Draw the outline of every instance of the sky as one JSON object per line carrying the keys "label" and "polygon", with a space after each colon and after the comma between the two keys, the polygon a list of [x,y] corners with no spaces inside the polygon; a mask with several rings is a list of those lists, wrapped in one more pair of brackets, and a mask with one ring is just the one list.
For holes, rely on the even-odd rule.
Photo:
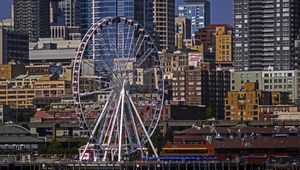
{"label": "sky", "polygon": [[[211,23],[217,23],[232,24],[233,16],[233,12],[232,8],[233,4],[233,0],[211,0]],[[0,19],[3,19],[10,18],[11,12],[11,8],[12,0],[0,0],[0,11],[1,9],[0,15]],[[177,4],[182,2],[184,0],[176,0]]]}

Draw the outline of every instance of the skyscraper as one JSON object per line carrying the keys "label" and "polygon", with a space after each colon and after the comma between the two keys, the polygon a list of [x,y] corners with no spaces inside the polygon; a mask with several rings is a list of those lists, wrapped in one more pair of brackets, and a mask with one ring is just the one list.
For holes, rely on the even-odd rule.
{"label": "skyscraper", "polygon": [[173,50],[175,47],[175,0],[154,0],[154,15],[155,31],[159,39],[160,47],[162,51],[164,49],[169,50]]}
{"label": "skyscraper", "polygon": [[50,36],[50,11],[50,0],[14,0],[14,25],[15,31],[26,33],[29,35],[29,40],[32,41],[38,41],[39,38],[46,38]]}
{"label": "skyscraper", "polygon": [[299,0],[234,0],[234,63],[236,68],[240,70],[267,70],[269,66],[273,66],[275,70],[299,69],[299,60],[295,55],[295,40],[299,35],[299,30],[300,4]]}
{"label": "skyscraper", "polygon": [[210,24],[210,2],[206,0],[186,0],[184,4],[180,4],[178,8],[179,16],[183,16],[187,17],[192,20],[191,33],[193,37],[194,35],[194,33],[198,31],[199,31],[199,29],[209,24]]}
{"label": "skyscraper", "polygon": [[177,49],[181,49],[184,48],[184,40],[189,39],[191,39],[191,31],[190,33],[191,27],[191,20],[186,17],[176,17],[175,20],[175,30],[176,34],[175,39],[175,45]]}
{"label": "skyscraper", "polygon": [[[147,32],[151,35],[153,34],[153,5],[152,0],[81,0],[81,32],[83,36],[91,26],[95,23],[101,19],[105,17],[124,16],[130,19],[133,19],[143,25]],[[126,44],[129,42],[127,37],[125,34],[130,31],[130,27],[120,24],[114,24],[116,25],[109,26],[102,29],[100,33],[95,34],[94,38],[87,47],[86,53],[86,57],[88,58],[101,56],[103,60],[112,58],[116,50],[120,55],[127,54]],[[95,60],[95,73],[102,69],[103,65]],[[131,34],[128,37],[132,37]],[[100,34],[103,33],[103,35]]]}
{"label": "skyscraper", "polygon": [[150,35],[153,33],[153,5],[152,0],[81,0],[81,31],[83,35],[92,25],[92,23],[96,22],[102,18],[106,17],[119,16],[124,16],[128,18],[133,19],[143,25]]}
{"label": "skyscraper", "polygon": [[29,39],[27,34],[14,31],[4,28],[0,28],[0,64],[7,64],[12,61],[19,64],[24,64],[28,63],[29,57]]}
{"label": "skyscraper", "polygon": [[63,14],[64,22],[64,26],[70,27],[79,26],[80,24],[80,1],[78,0],[64,0],[60,2],[58,2],[58,8]]}

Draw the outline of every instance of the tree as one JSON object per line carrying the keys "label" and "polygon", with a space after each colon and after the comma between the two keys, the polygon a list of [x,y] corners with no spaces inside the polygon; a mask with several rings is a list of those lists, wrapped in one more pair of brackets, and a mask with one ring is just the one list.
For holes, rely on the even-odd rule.
{"label": "tree", "polygon": [[210,106],[209,105],[206,109],[206,118],[211,118],[213,116],[213,112],[214,112],[212,107]]}
{"label": "tree", "polygon": [[[157,150],[158,155],[163,147],[164,147],[165,143],[165,139],[163,135],[160,131],[159,129],[156,129],[151,138],[152,141],[154,146]],[[149,155],[153,155],[154,154],[152,149],[148,141],[146,144],[146,145]]]}
{"label": "tree", "polygon": [[63,154],[65,152],[63,147],[61,143],[60,143],[55,139],[53,139],[50,143],[50,145],[46,148],[40,151],[43,154]]}
{"label": "tree", "polygon": [[165,135],[164,139],[165,137],[165,144],[169,143],[173,141],[173,134],[174,130],[172,128],[168,127],[166,131]]}

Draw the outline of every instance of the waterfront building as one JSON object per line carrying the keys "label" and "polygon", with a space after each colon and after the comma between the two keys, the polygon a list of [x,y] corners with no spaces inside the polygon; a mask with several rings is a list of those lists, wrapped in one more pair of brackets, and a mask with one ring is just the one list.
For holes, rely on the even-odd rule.
{"label": "waterfront building", "polygon": [[[276,105],[259,105],[259,120],[264,120],[262,121],[271,120],[300,120],[300,118],[299,107],[298,107],[294,105],[290,105],[286,104],[287,105],[278,104]],[[298,116],[296,115],[297,113],[298,115]]]}
{"label": "waterfront building", "polygon": [[53,103],[57,103],[61,102],[62,95],[63,96],[67,94],[71,94],[71,82],[59,80],[52,80],[50,81],[39,81],[34,83],[35,96],[32,102],[35,107],[38,108],[44,108],[42,107],[48,106]]}
{"label": "waterfront building", "polygon": [[48,38],[50,35],[50,0],[14,0],[14,30],[18,32],[25,33],[29,35],[29,41],[34,42],[38,41],[40,37],[41,38]]}
{"label": "waterfront building", "polygon": [[26,65],[25,68],[26,74],[31,75],[44,75],[52,77],[56,77],[62,75],[62,71],[63,72],[61,64],[57,63],[59,64],[53,65],[48,64],[42,65]]}
{"label": "waterfront building", "polygon": [[43,102],[48,101],[48,105],[52,102],[49,98],[59,98],[63,95],[71,93],[71,84],[69,81],[57,80],[51,80],[51,77],[48,75],[20,75],[11,80],[4,80],[0,81],[0,104],[5,106],[5,105],[9,106],[13,108],[34,108],[34,99],[36,104],[38,99],[40,103]]}
{"label": "waterfront building", "polygon": [[197,31],[207,25],[210,24],[210,2],[206,0],[187,0],[182,4],[180,4],[178,8],[179,14],[179,16],[183,16],[187,17],[192,20],[191,30],[190,30],[193,37]]}
{"label": "waterfront building", "polygon": [[185,48],[184,40],[189,39],[191,39],[191,31],[190,33],[191,27],[191,20],[186,17],[176,17],[175,20],[175,30],[176,34],[175,41],[175,45],[177,49],[181,49]]}
{"label": "waterfront building", "polygon": [[27,34],[14,31],[4,28],[0,28],[0,64],[7,64],[11,61],[12,61],[19,64],[24,64],[28,63],[29,55],[29,49],[28,51],[29,43],[28,36]]}
{"label": "waterfront building", "polygon": [[290,111],[280,111],[276,113],[276,120],[282,121],[286,121],[284,120],[288,121],[295,120],[299,121],[300,119],[300,112],[299,110],[295,111],[288,110]]}
{"label": "waterfront building", "polygon": [[16,77],[15,76],[15,80],[5,81],[1,81],[0,84],[0,104],[3,105],[7,105],[14,108],[32,108],[34,107],[32,103],[33,100],[35,96],[35,93],[33,85],[34,83],[35,82],[43,78],[43,76],[30,76],[20,75]]}
{"label": "waterfront building", "polygon": [[16,156],[12,158],[15,158],[19,157],[26,155],[27,159],[23,159],[27,161],[28,157],[27,156],[45,147],[46,146],[46,142],[45,138],[41,138],[38,134],[34,134],[29,131],[25,128],[21,126],[17,125],[1,125],[0,128],[1,128],[0,135],[1,140],[0,141],[0,150],[1,154],[0,155],[6,157],[6,161],[17,161],[13,159],[12,160],[8,159],[12,157],[7,157],[7,155],[12,155]]}
{"label": "waterfront building", "polygon": [[269,66],[269,70],[263,71],[232,71],[231,74],[231,90],[235,90],[244,89],[244,86],[246,82],[257,82],[259,90],[263,91],[267,91],[288,92],[289,94],[289,101],[292,103],[298,103],[300,96],[298,85],[300,83],[299,81],[299,77],[300,75],[298,70],[284,70],[280,71],[274,70],[270,67]]}
{"label": "waterfront building", "polygon": [[300,19],[299,21],[300,11],[299,1],[287,0],[282,1],[278,0],[234,0],[234,64],[236,69],[241,70],[267,70],[269,66],[274,67],[274,70],[284,70],[299,69],[299,61],[295,54],[295,40],[299,37]]}
{"label": "waterfront building", "polygon": [[224,114],[224,99],[226,95],[227,91],[229,91],[230,83],[230,72],[225,70],[217,69],[212,69],[213,67],[202,65],[202,67],[191,68],[193,67],[186,68],[184,71],[174,71],[172,79],[172,104],[184,104],[190,106],[204,106],[209,107],[213,109],[213,116],[217,119],[221,119]]}
{"label": "waterfront building", "polygon": [[168,50],[173,51],[175,47],[175,0],[155,0],[153,1],[154,5],[154,13],[155,33],[157,34],[159,41],[160,46],[160,50]]}
{"label": "waterfront building", "polygon": [[183,159],[189,159],[194,158],[204,160],[219,160],[224,161],[236,159],[236,158],[244,160],[249,164],[267,164],[272,157],[287,158],[287,160],[292,160],[299,156],[299,144],[300,140],[299,133],[299,128],[295,127],[286,128],[276,127],[232,127],[216,127],[208,125],[202,126],[194,126],[191,128],[179,131],[175,131],[173,137],[173,143],[166,144],[162,149],[161,155],[166,157],[175,159],[179,157]]}
{"label": "waterfront building", "polygon": [[243,90],[237,91],[230,91],[227,93],[227,97],[225,99],[225,119],[228,120],[258,120],[259,116],[258,106],[261,98],[262,93],[256,89],[258,89],[257,85],[259,84],[252,82],[246,82]]}
{"label": "waterfront building", "polygon": [[10,64],[0,65],[0,79],[3,80],[10,80],[19,75],[24,74],[25,74],[25,66],[23,65],[18,65],[14,63],[8,63]]}
{"label": "waterfront building", "polygon": [[69,40],[57,39],[53,39],[49,38],[51,39],[40,39],[40,41],[32,43],[30,43],[29,52],[29,61],[31,64],[40,65],[51,64],[55,64],[59,63],[63,65],[63,66],[71,64],[73,59],[74,59],[74,55],[80,43],[80,40]]}
{"label": "waterfront building", "polygon": [[[262,120],[274,118],[273,115],[272,110],[277,110],[276,106],[281,105],[290,105],[289,98],[289,94],[286,92],[267,91],[263,91],[259,90],[258,83],[254,82],[245,82],[243,87],[241,89],[232,91],[228,91],[227,96],[225,99],[225,120]],[[268,109],[274,106],[275,106],[275,109]]]}

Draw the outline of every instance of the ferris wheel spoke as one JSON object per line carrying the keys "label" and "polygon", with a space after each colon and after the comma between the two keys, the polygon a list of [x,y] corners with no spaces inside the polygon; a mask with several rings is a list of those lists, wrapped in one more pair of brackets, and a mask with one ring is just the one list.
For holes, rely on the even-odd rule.
{"label": "ferris wheel spoke", "polygon": [[[128,59],[132,57],[131,56],[130,53],[131,55],[132,46],[134,38],[135,32],[133,31],[131,36],[129,48],[128,47],[129,51],[128,49],[128,54],[127,55]],[[140,38],[140,37],[139,36],[139,38]]]}
{"label": "ferris wheel spoke", "polygon": [[144,62],[149,56],[151,54],[152,54],[155,49],[153,48],[148,48],[144,54],[139,58],[137,62],[136,61],[133,67],[134,68],[133,71],[134,71],[141,66]]}
{"label": "ferris wheel spoke", "polygon": [[[96,110],[96,108],[102,105],[106,102],[108,101],[104,100],[99,100],[101,101],[97,100],[99,101],[94,102],[92,106],[91,107],[86,109],[84,112],[86,114]],[[96,122],[93,122],[92,127],[93,125],[93,124]]]}
{"label": "ferris wheel spoke", "polygon": [[[126,69],[127,69],[128,66],[126,64],[127,63],[131,60],[128,59],[130,58],[129,55],[132,42],[134,38],[134,31],[132,31],[132,27],[130,26],[128,26],[127,29],[127,33],[125,43],[123,44],[124,46],[123,48],[128,50],[129,52],[127,56],[127,58],[126,58],[124,49],[123,51],[123,56],[122,56],[124,64],[123,67],[124,67],[123,72],[124,70],[127,71]],[[132,34],[131,39],[130,38],[129,40],[130,36],[130,32]],[[128,48],[129,41],[128,43],[128,41],[130,40],[130,44]],[[126,63],[125,62],[126,60]]]}
{"label": "ferris wheel spoke", "polygon": [[106,31],[108,31],[107,36],[108,34],[108,37],[111,51],[112,50],[113,50],[116,56],[115,55],[116,59],[114,60],[113,61],[114,64],[116,61],[117,65],[116,63],[117,68],[115,69],[119,70],[120,68],[119,57],[120,59],[119,55],[119,51],[116,44],[117,43],[116,40],[113,42],[112,43],[111,37],[114,37],[110,35],[116,31],[113,30],[111,24],[108,28],[110,29]]}
{"label": "ferris wheel spoke", "polygon": [[[127,57],[129,61],[130,56],[133,43],[134,39],[135,32],[133,30],[132,35],[130,40],[129,49],[128,47],[128,52]],[[131,28],[131,27],[130,26],[130,28]]]}
{"label": "ferris wheel spoke", "polygon": [[135,71],[139,73],[137,73],[135,74],[134,72],[129,74],[128,79],[130,80],[134,80],[136,78],[142,78],[149,73],[155,70],[155,68],[156,70],[158,66],[155,65],[151,67],[144,70],[142,67],[143,71],[141,72],[136,71],[138,70]]}
{"label": "ferris wheel spoke", "polygon": [[96,76],[84,76],[79,78],[83,79],[81,80],[86,80],[84,79],[88,80],[104,84],[109,86],[109,85],[113,84],[113,82],[107,81],[104,80],[108,78],[103,78]]}
{"label": "ferris wheel spoke", "polygon": [[131,52],[131,49],[129,55],[130,58],[134,58],[139,51],[139,50],[142,45],[141,41],[142,42],[143,42],[145,37],[143,34],[139,34],[139,35]]}
{"label": "ferris wheel spoke", "polygon": [[139,34],[143,36],[142,37],[141,41],[137,41],[136,44],[138,44],[138,48],[136,50],[134,49],[133,51],[135,54],[134,53],[132,57],[135,58],[136,58],[139,53],[139,52],[141,48],[144,44],[144,42],[146,35],[142,34]]}
{"label": "ferris wheel spoke", "polygon": [[80,97],[91,96],[89,95],[100,94],[107,94],[111,93],[111,91],[107,91],[107,90],[111,90],[113,88],[106,88],[106,89],[94,91],[92,92],[82,93],[81,92]]}

